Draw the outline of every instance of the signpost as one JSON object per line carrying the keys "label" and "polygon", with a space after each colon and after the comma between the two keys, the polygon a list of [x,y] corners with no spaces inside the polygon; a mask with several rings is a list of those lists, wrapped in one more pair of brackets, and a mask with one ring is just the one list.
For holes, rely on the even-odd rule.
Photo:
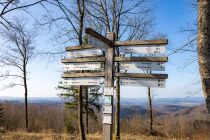
{"label": "signpost", "polygon": [[[133,86],[154,87],[161,88],[165,87],[165,80],[169,76],[166,74],[149,74],[139,73],[140,71],[138,70],[155,71],[165,71],[165,63],[169,59],[166,57],[159,57],[155,56],[164,54],[166,50],[164,45],[167,45],[168,41],[164,39],[160,40],[154,40],[132,41],[114,41],[115,37],[114,33],[107,33],[106,38],[93,30],[89,28],[85,31],[88,36],[88,45],[81,46],[67,47],[66,49],[68,58],[61,60],[65,64],[64,71],[66,72],[62,75],[63,81],[64,86],[76,86],[85,85],[87,86],[100,85],[104,82],[104,101],[102,121],[103,125],[103,140],[112,140],[113,108],[114,82],[114,77],[120,78],[120,84],[124,86]],[[115,50],[118,46],[120,49],[120,53],[131,54],[140,54],[151,55],[154,57],[129,57],[115,56]],[[115,62],[119,62],[120,66],[120,70],[137,70],[138,73],[128,73],[114,72]],[[91,70],[92,72],[79,73],[84,70]],[[102,49],[105,53],[105,57],[101,55]],[[102,65],[104,65],[104,70],[102,69]]]}

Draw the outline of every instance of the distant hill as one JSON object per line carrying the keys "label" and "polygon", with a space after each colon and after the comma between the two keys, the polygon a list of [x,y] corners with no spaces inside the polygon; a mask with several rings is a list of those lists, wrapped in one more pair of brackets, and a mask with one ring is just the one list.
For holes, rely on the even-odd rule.
{"label": "distant hill", "polygon": [[[200,97],[192,97],[190,98],[155,98],[153,102],[153,105],[156,106],[178,105],[189,106],[196,106],[205,103],[204,98]],[[148,103],[148,102],[147,98],[139,98],[135,99],[131,98],[121,98],[121,105],[124,106],[142,106],[146,107]],[[58,103],[62,103],[64,102],[61,98],[57,97],[28,97],[29,103],[51,103],[49,102]],[[4,100],[11,101],[24,102],[24,98],[22,97],[10,97],[0,96],[0,100],[6,101]],[[100,98],[99,102],[102,104],[103,104],[103,98]]]}
{"label": "distant hill", "polygon": [[[157,117],[181,117],[179,116],[188,117],[193,117],[197,116],[204,117],[207,115],[207,111],[205,105],[204,106],[205,103],[203,98],[199,97],[200,98],[155,98],[153,102],[154,114]],[[121,101],[121,117],[124,118],[128,118],[133,116],[134,115],[139,115],[143,117],[148,115],[148,103],[146,98],[136,99],[130,99],[122,98]],[[40,97],[32,97],[34,98],[29,98],[29,103],[34,104],[64,104],[64,102],[61,98],[57,97],[44,97],[46,98]],[[24,98],[16,97],[0,97],[0,100],[5,101],[22,103],[24,102]],[[101,98],[99,102],[103,105],[103,98]]]}

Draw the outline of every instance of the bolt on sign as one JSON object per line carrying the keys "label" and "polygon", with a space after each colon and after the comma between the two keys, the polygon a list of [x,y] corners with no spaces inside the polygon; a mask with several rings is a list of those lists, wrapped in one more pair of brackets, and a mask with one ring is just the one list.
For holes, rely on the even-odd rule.
{"label": "bolt on sign", "polygon": [[[166,80],[168,76],[167,74],[163,74],[153,73],[156,71],[165,71],[165,64],[168,60],[168,58],[163,56],[166,50],[166,45],[168,44],[168,40],[164,39],[156,40],[128,41],[115,41],[114,43],[115,38],[114,33],[107,33],[107,37],[105,37],[93,30],[88,27],[85,31],[88,36],[88,45],[66,47],[67,54],[67,58],[63,59],[61,63],[64,63],[64,72],[62,75],[63,81],[63,85],[68,86],[78,86],[82,85],[89,86],[94,86],[96,85],[104,87],[104,100],[102,120],[103,126],[103,140],[112,140],[113,110],[114,81],[114,77],[118,77],[120,80],[120,85],[125,86],[134,86],[149,87],[164,88]],[[127,57],[122,56],[124,55],[115,56],[115,48],[119,48],[121,54],[142,54],[145,56]],[[120,72],[115,72],[114,68],[117,61],[120,65]],[[129,70],[136,70],[136,73],[122,73],[122,71],[127,71]],[[140,70],[147,71],[152,71],[152,74],[145,74]],[[91,72],[80,72],[83,71],[88,71],[91,70]],[[105,68],[103,70],[102,66]]]}

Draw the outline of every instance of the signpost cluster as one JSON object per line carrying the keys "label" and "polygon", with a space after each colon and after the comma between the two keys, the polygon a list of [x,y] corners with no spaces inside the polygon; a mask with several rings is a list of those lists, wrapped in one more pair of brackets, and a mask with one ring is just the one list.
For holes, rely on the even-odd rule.
{"label": "signpost cluster", "polygon": [[[67,54],[67,58],[63,59],[61,63],[64,63],[64,72],[62,75],[63,81],[63,85],[70,86],[94,86],[96,85],[104,87],[104,100],[102,121],[103,125],[103,140],[112,140],[113,108],[114,82],[114,77],[120,78],[120,85],[125,86],[133,86],[150,87],[165,88],[165,80],[169,76],[166,74],[145,74],[146,71],[165,71],[165,64],[168,60],[168,58],[164,56],[166,50],[165,46],[169,43],[167,39],[157,40],[130,41],[115,41],[114,38],[115,38],[114,33],[109,32],[105,37],[101,35],[95,31],[87,27],[86,32],[88,36],[88,45],[70,47],[66,47]],[[115,62],[119,62],[120,72],[115,72]],[[115,50],[119,47],[120,55],[118,56],[115,55]],[[92,71],[90,72],[82,73],[82,71],[88,71]],[[131,69],[132,73],[126,73]]]}

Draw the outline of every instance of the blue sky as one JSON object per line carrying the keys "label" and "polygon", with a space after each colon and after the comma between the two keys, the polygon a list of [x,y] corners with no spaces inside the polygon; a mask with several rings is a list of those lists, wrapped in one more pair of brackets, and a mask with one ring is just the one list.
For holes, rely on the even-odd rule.
{"label": "blue sky", "polygon": [[[200,84],[196,85],[193,85],[194,81],[199,83],[200,77],[198,71],[198,67],[196,62],[189,66],[183,70],[184,66],[193,59],[195,58],[194,54],[186,53],[180,53],[169,56],[169,61],[166,66],[166,70],[167,71],[163,72],[169,74],[169,78],[166,82],[166,88],[161,89],[157,89],[153,88],[152,90],[155,98],[181,97],[186,97],[191,96],[194,91],[196,94],[192,96],[203,96],[201,92],[201,88]],[[187,24],[194,21],[196,17],[196,12],[191,6],[188,0],[157,0],[157,9],[155,12],[156,20],[154,28],[154,32],[160,32],[167,35],[169,42],[168,47],[178,48],[185,43],[187,39],[186,35],[180,32],[181,28],[187,26]],[[29,64],[29,97],[56,97],[58,92],[55,88],[58,84],[61,79],[60,76],[62,72],[62,64],[58,61],[51,63],[46,63],[46,61],[42,61],[41,62],[42,58],[37,58]],[[139,97],[147,98],[147,92],[146,88],[136,87],[121,87],[121,98],[141,98]],[[50,51],[54,48],[49,34],[43,34],[42,36],[37,38],[36,41],[37,49],[46,49],[51,48]],[[2,90],[0,92],[0,96],[6,96],[23,97],[24,93],[20,86],[12,89]],[[166,53],[170,54],[170,50]],[[2,81],[0,84],[3,84]]]}

